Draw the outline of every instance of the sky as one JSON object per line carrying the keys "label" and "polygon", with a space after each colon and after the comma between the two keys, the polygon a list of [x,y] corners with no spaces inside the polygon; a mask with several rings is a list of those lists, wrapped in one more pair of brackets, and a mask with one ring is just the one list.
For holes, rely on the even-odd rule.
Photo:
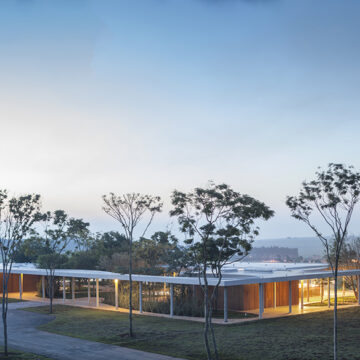
{"label": "sky", "polygon": [[[57,1],[17,0],[0,2],[0,186],[15,194],[31,192],[41,193],[45,210],[65,209],[70,215],[90,221],[93,231],[119,230],[118,225],[102,211],[102,195],[110,192],[121,193],[136,192],[160,195],[164,201],[164,211],[155,219],[151,231],[170,229],[176,231],[176,220],[169,218],[171,192],[175,189],[188,191],[198,186],[205,186],[209,180],[228,183],[237,191],[248,194],[266,203],[276,212],[276,217],[265,223],[260,223],[260,238],[311,236],[311,231],[291,217],[285,203],[286,196],[297,194],[303,180],[311,180],[318,166],[326,167],[329,162],[339,162],[353,165],[360,170],[359,130],[360,50],[359,1],[311,0],[294,1],[288,0],[67,0]],[[354,213],[351,233],[360,233],[360,213]]]}

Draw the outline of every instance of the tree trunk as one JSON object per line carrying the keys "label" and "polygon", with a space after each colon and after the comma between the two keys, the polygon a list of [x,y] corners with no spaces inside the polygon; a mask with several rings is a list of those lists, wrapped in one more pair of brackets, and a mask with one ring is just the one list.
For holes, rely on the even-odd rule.
{"label": "tree trunk", "polygon": [[212,304],[210,301],[209,318],[209,322],[211,333],[212,339],[215,355],[215,359],[217,360],[219,359],[217,345],[214,331],[212,321]]}
{"label": "tree trunk", "polygon": [[334,279],[335,279],[334,290],[334,335],[333,333],[334,341],[334,360],[337,360],[337,283],[338,281],[337,266],[335,270],[335,274]]}
{"label": "tree trunk", "polygon": [[133,334],[133,326],[132,319],[133,321],[132,314],[132,237],[130,237],[129,242],[129,336],[131,337],[135,336]]}
{"label": "tree trunk", "polygon": [[7,295],[7,291],[6,272],[4,268],[3,269],[3,289],[2,308],[2,318],[3,322],[4,342],[4,354],[7,358],[8,354],[8,343],[7,324],[7,299],[8,301]]}
{"label": "tree trunk", "polygon": [[206,266],[205,264],[203,273],[204,281],[204,310],[205,312],[204,317],[205,321],[204,330],[204,338],[205,346],[207,354],[207,359],[210,360],[212,359],[211,352],[208,339],[209,321],[209,301],[208,286],[206,272]]}

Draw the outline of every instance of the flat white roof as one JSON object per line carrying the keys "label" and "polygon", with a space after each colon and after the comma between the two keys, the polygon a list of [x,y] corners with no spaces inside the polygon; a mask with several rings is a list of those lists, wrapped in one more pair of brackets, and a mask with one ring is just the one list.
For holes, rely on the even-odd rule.
{"label": "flat white roof", "polygon": [[[226,266],[220,285],[225,287],[230,286],[261,283],[278,282],[296,280],[315,279],[333,277],[333,272],[323,269],[329,267],[325,264],[317,264],[261,263],[260,269],[257,263],[237,263],[237,266],[230,267]],[[86,278],[97,279],[122,280],[129,281],[129,275],[103,271],[89,270],[63,269],[57,269],[54,276],[63,277]],[[132,275],[133,281],[140,282],[152,282],[173,284],[194,285],[199,285],[199,277],[187,277],[183,276],[175,277],[167,276],[139,275]],[[14,266],[11,273],[17,274],[38,275],[43,276],[47,276],[47,270],[22,265],[21,263]],[[343,276],[360,275],[360,269],[354,269],[352,270],[345,270],[339,271],[338,275]],[[217,284],[217,278],[209,277],[208,282],[211,287]]]}

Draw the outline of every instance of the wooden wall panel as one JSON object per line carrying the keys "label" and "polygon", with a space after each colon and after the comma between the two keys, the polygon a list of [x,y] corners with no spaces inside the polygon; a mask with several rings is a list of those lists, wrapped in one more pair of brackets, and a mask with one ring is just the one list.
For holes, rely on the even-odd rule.
{"label": "wooden wall panel", "polygon": [[[41,281],[41,276],[35,275],[23,275],[23,291],[25,292],[36,291],[38,282]],[[11,274],[9,278],[8,285],[8,292],[19,292],[19,274]],[[4,274],[0,273],[0,292],[4,291],[3,290],[3,275]]]}
{"label": "wooden wall panel", "polygon": [[37,275],[23,275],[23,291],[26,292],[37,291],[37,287],[39,282],[41,282],[41,276]]}
{"label": "wooden wall panel", "polygon": [[[247,285],[233,286],[227,288],[228,290],[228,309],[238,311],[246,311],[258,309],[259,305],[259,284],[251,284]],[[280,282],[276,283],[276,306],[287,306],[289,302],[289,292],[288,281],[284,282]],[[265,308],[274,307],[274,283],[264,283],[264,302]],[[292,281],[292,304],[295,305],[299,304],[299,294],[298,281]],[[224,295],[223,287],[219,288],[217,305],[218,309],[223,309],[223,293]],[[196,296],[202,296],[201,292],[199,291]]]}

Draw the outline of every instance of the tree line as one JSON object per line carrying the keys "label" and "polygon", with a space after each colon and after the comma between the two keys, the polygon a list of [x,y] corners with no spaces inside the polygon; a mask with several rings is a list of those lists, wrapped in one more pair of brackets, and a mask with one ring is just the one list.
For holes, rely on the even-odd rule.
{"label": "tree line", "polygon": [[[163,205],[160,197],[135,193],[117,195],[113,193],[103,196],[103,210],[118,223],[118,231],[92,235],[89,229],[89,224],[83,220],[70,217],[63,210],[41,213],[40,196],[32,194],[18,197],[9,197],[7,191],[0,191],[0,233],[3,270],[3,286],[2,315],[4,327],[5,354],[7,354],[7,307],[8,301],[7,286],[13,262],[31,261],[46,269],[51,313],[54,290],[55,269],[63,267],[89,269],[99,269],[129,273],[129,336],[134,336],[132,309],[132,276],[133,272],[148,273],[180,272],[188,267],[198,276],[204,299],[204,343],[208,359],[220,359],[212,321],[213,301],[221,281],[223,266],[235,258],[239,261],[250,253],[255,236],[259,234],[258,220],[269,220],[275,213],[266,204],[248,195],[237,192],[228,185],[209,182],[207,187],[195,189],[188,193],[176,190],[172,192],[170,216],[176,218],[181,232],[185,235],[184,245],[180,244],[177,238],[168,231],[158,231],[147,238],[146,234],[156,214],[161,211]],[[342,164],[329,164],[327,169],[317,171],[313,181],[303,183],[298,196],[288,196],[286,203],[295,219],[302,221],[314,232],[323,245],[337,287],[338,272],[342,256],[349,248],[345,244],[351,219],[360,194],[360,174],[353,169]],[[337,294],[335,291],[334,322],[334,359],[337,359]],[[319,214],[331,236],[325,236],[314,219],[314,214]],[[208,276],[218,279],[213,292],[209,291]]]}

